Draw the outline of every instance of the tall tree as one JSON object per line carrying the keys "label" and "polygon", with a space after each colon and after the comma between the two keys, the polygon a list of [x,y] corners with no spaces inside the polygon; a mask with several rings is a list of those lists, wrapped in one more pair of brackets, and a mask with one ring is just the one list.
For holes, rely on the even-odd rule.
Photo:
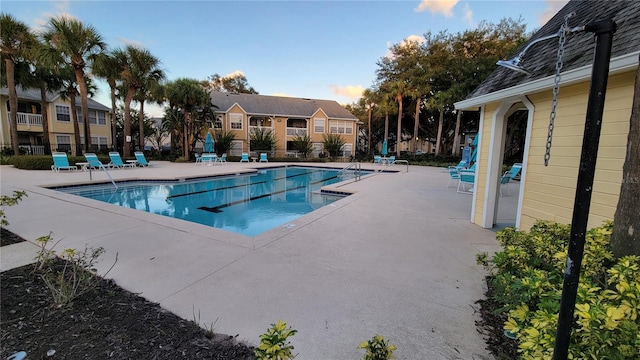
{"label": "tall tree", "polygon": [[197,133],[197,121],[202,121],[201,117],[193,113],[204,113],[212,107],[211,100],[208,92],[198,80],[182,78],[165,84],[165,93],[166,99],[169,103],[169,107],[173,109],[177,109],[182,116],[182,123],[183,127],[182,138],[183,155],[186,161],[190,158],[191,147],[195,140]]}
{"label": "tall tree", "polygon": [[80,21],[61,16],[55,18],[51,18],[42,37],[45,43],[50,50],[45,58],[51,63],[61,62],[71,66],[74,70],[76,81],[79,87],[81,99],[81,104],[82,122],[84,125],[85,151],[91,151],[91,137],[90,128],[88,120],[88,94],[87,85],[85,81],[85,70],[90,67],[96,55],[104,51],[106,46],[97,30],[93,26],[85,25]]}
{"label": "tall tree", "polygon": [[54,92],[59,91],[62,87],[63,81],[60,75],[53,69],[35,60],[32,74],[35,83],[34,85],[40,90],[43,133],[43,137],[44,155],[51,155],[51,147],[49,127],[47,94],[50,92]]}
{"label": "tall tree", "polygon": [[236,93],[259,94],[254,88],[249,85],[245,75],[240,72],[236,72],[226,76],[221,76],[218,74],[211,75],[208,80],[204,82],[205,87],[212,91]]}
{"label": "tall tree", "polygon": [[117,144],[116,133],[116,115],[117,107],[116,103],[117,93],[117,84],[120,79],[120,75],[123,70],[125,64],[119,63],[117,58],[111,53],[100,53],[95,59],[92,69],[92,73],[96,76],[105,79],[110,88],[111,108],[110,116],[111,120],[112,144],[115,148]]}
{"label": "tall tree", "polygon": [[10,113],[9,120],[10,130],[11,146],[14,154],[19,154],[19,147],[17,125],[17,112],[18,106],[16,84],[16,74],[15,69],[16,63],[23,62],[37,42],[35,35],[31,33],[28,27],[8,14],[2,13],[0,16],[0,54],[5,66],[6,76],[3,76],[2,83],[6,82],[8,88]]}
{"label": "tall tree", "polygon": [[363,101],[367,110],[368,125],[367,134],[367,155],[371,155],[371,143],[372,123],[371,125],[373,107],[376,105],[375,96],[375,89],[365,89],[362,95]]}
{"label": "tall tree", "polygon": [[[81,119],[78,118],[77,113],[78,115],[76,100],[79,93],[79,86],[76,81],[75,70],[67,65],[58,70],[58,76],[62,83],[60,94],[63,99],[68,99],[70,102],[71,111],[70,116],[70,121],[72,122],[74,131],[74,140],[75,146],[74,155],[78,156],[82,154],[81,133],[79,125],[81,122],[85,128],[89,125]],[[93,95],[97,89],[86,75],[84,81],[86,85],[88,95]]]}
{"label": "tall tree", "polygon": [[[124,103],[124,131],[125,145],[123,151],[123,155],[127,157],[131,156],[131,149],[130,145],[126,143],[126,139],[131,137],[131,103],[138,92],[147,86],[152,82],[158,82],[165,77],[164,72],[159,68],[160,64],[159,59],[152,55],[148,50],[129,45],[124,49],[115,50],[113,54],[119,63],[123,65],[120,76],[126,91]],[[141,136],[144,136],[144,132],[140,130]],[[140,143],[144,145],[144,140]],[[144,102],[143,98],[140,102]]]}
{"label": "tall tree", "polygon": [[640,255],[640,217],[638,214],[638,204],[640,204],[640,67],[638,67],[636,73],[632,108],[632,112],[630,118],[630,128],[627,143],[627,150],[625,160],[623,167],[623,175],[617,208],[614,217],[613,231],[611,241],[612,249],[615,256],[620,257],[628,255]]}

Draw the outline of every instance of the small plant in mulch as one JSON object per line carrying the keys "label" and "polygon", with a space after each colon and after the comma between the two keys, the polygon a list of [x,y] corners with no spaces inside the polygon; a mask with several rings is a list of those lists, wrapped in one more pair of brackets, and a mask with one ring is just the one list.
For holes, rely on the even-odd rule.
{"label": "small plant in mulch", "polygon": [[293,355],[294,346],[289,342],[288,338],[296,334],[297,330],[292,329],[291,327],[287,328],[287,323],[280,320],[278,320],[276,324],[271,324],[271,328],[268,329],[266,333],[260,336],[260,344],[255,350],[256,360],[287,360],[295,358],[298,355]]}
{"label": "small plant in mulch", "polygon": [[[492,273],[488,281],[490,292],[486,304],[491,311],[482,310],[484,329],[493,328],[494,333],[501,321],[503,334],[513,337],[518,351],[501,358],[545,359],[553,356],[559,308],[567,256],[567,246],[570,236],[570,225],[539,221],[527,233],[510,228],[498,232],[497,239],[503,249],[489,258],[487,254],[480,254],[477,261]],[[629,256],[615,259],[609,245],[613,222],[605,222],[602,226],[591,229],[587,234],[575,306],[573,330],[568,356],[574,359],[640,359],[640,256]],[[500,353],[493,352],[500,358]],[[484,315],[498,316],[493,318]]]}
{"label": "small plant in mulch", "polygon": [[398,348],[396,346],[389,343],[389,341],[385,341],[384,337],[379,335],[375,335],[371,340],[365,341],[360,344],[358,348],[365,350],[365,354],[362,360],[387,360],[394,358],[393,352]]}
{"label": "small plant in mulch", "polygon": [[[0,359],[4,359],[20,351],[25,351],[29,359],[164,359],[168,360],[179,359],[201,360],[220,359],[253,359],[253,348],[236,340],[237,336],[218,334],[211,335],[192,321],[186,320],[137,295],[120,288],[115,282],[96,276],[92,278],[92,285],[63,307],[54,301],[51,290],[42,277],[43,272],[32,264],[0,273]],[[50,267],[54,273],[67,268],[66,275],[74,272],[69,262],[55,256],[47,258],[45,268]],[[93,253],[88,252],[89,260]],[[94,275],[79,275],[89,277]]]}

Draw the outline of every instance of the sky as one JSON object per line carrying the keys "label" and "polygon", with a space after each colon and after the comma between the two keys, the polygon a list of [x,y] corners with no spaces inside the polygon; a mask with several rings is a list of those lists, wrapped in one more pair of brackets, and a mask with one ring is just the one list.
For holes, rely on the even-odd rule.
{"label": "sky", "polygon": [[[54,1],[2,0],[0,10],[25,23],[35,32],[42,31],[51,17],[70,16],[96,28],[110,49],[134,45],[147,49],[160,60],[168,80],[187,78],[203,80],[214,74],[229,76],[241,73],[259,94],[334,100],[342,104],[355,103],[364,89],[373,86],[378,61],[389,54],[390,47],[407,39],[421,39],[426,32],[436,33],[443,31],[454,33],[476,28],[481,21],[497,23],[504,18],[523,19],[529,32],[539,28],[566,4],[568,0],[426,0],[372,1],[347,0],[339,1],[284,1],[142,0],[138,1],[122,0],[101,1],[75,0]],[[105,82],[98,82],[99,90],[94,99],[109,107],[109,90]],[[161,107],[145,105],[145,110],[153,116],[162,116]]]}

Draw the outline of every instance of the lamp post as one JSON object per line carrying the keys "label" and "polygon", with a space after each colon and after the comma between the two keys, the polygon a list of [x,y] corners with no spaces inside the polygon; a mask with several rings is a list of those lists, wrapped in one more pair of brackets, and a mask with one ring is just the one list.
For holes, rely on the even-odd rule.
{"label": "lamp post", "polygon": [[596,41],[591,83],[587,108],[585,127],[578,176],[566,266],[564,277],[558,324],[554,348],[553,360],[567,360],[571,330],[573,325],[575,305],[585,242],[585,236],[590,206],[602,119],[609,69],[613,36],[616,30],[616,24],[612,19],[595,21],[585,26],[585,31],[595,33]]}

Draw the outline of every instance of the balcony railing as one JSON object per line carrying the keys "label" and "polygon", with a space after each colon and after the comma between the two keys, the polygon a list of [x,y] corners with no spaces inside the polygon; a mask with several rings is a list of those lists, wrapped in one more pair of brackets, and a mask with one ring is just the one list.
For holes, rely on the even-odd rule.
{"label": "balcony railing", "polygon": [[289,136],[305,136],[308,134],[308,130],[305,128],[297,128],[287,127],[286,130],[286,134]]}
{"label": "balcony railing", "polygon": [[19,145],[19,147],[22,151],[23,152],[28,155],[44,155],[44,146],[38,145]]}
{"label": "balcony railing", "polygon": [[270,126],[257,126],[251,125],[250,124],[249,129],[250,132],[255,129],[267,129],[272,130],[274,129]]}
{"label": "balcony railing", "polygon": [[[42,126],[42,116],[41,114],[37,114],[27,113],[18,112],[17,115],[17,124],[20,125],[26,125],[27,127],[34,126]],[[8,115],[11,116],[9,111]]]}

